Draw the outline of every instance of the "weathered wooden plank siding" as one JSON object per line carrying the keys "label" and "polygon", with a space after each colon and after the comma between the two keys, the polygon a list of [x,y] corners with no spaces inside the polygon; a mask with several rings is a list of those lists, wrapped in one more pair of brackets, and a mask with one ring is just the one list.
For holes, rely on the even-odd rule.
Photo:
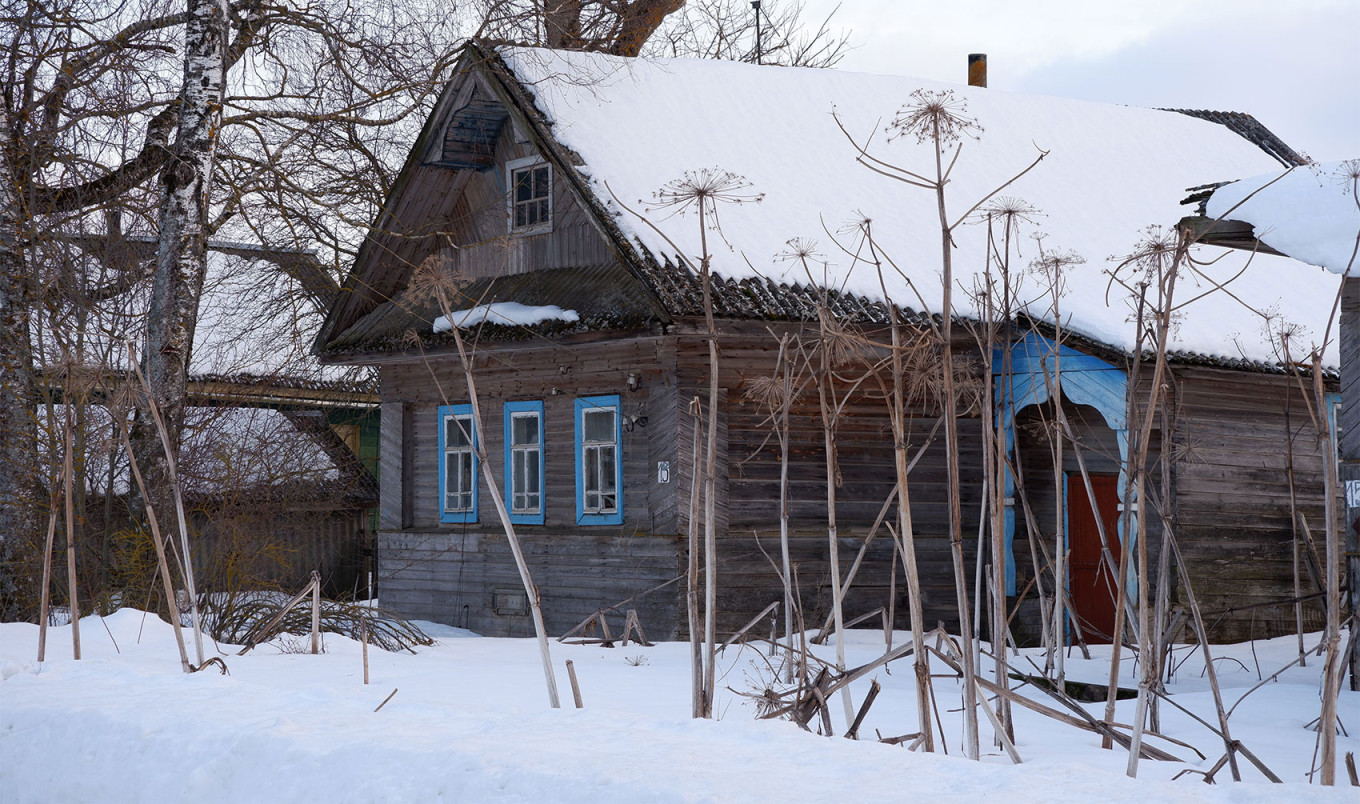
{"label": "weathered wooden plank siding", "polygon": [[[542,539],[544,608],[560,607],[572,626],[590,611],[674,578],[685,568],[695,421],[689,403],[707,399],[707,346],[692,326],[667,334],[484,348],[475,361],[487,419],[484,442],[501,478],[501,400],[542,400],[546,409],[547,523],[518,528],[528,539]],[[1146,508],[1150,562],[1156,563],[1161,541],[1160,504],[1168,505],[1197,592],[1221,640],[1280,633],[1293,618],[1288,607],[1216,614],[1291,595],[1293,528],[1289,520],[1286,433],[1294,433],[1293,474],[1301,509],[1321,534],[1320,460],[1300,397],[1286,429],[1282,407],[1290,389],[1284,378],[1179,366],[1174,373],[1172,495],[1163,501],[1157,467],[1163,435],[1158,421],[1150,444],[1151,488]],[[411,511],[406,528],[384,534],[384,598],[446,622],[475,616],[466,595],[485,597],[516,577],[501,553],[459,548],[457,561],[402,548],[410,534],[494,544],[499,528],[483,484],[480,522],[466,526],[438,523],[435,410],[440,403],[467,401],[456,359],[446,354],[419,361],[383,367],[384,398],[401,397],[414,424],[401,446],[407,487],[383,492],[404,494]],[[745,395],[750,380],[773,372],[777,348],[769,333],[734,331],[722,336],[717,493],[720,629],[733,629],[778,596],[778,445],[763,410]],[[844,575],[893,486],[892,437],[877,384],[862,384],[850,395],[837,429],[839,550]],[[819,625],[830,601],[822,423],[814,391],[798,401],[791,417],[791,544],[807,621]],[[606,393],[620,393],[625,418],[639,417],[623,443],[625,524],[620,527],[580,527],[575,524],[573,399]],[[944,441],[937,433],[912,474],[911,500],[928,621],[957,622],[948,539]],[[1024,409],[1017,420],[1017,443],[1028,500],[1045,544],[1055,550],[1054,523],[1062,492],[1055,492],[1046,422],[1052,423],[1052,404]],[[981,511],[981,421],[974,416],[961,423],[964,539],[971,586]],[[846,605],[850,616],[888,604],[892,550],[886,532],[872,545]],[[1093,408],[1067,406],[1090,472],[1118,472],[1116,436]],[[683,634],[682,583],[652,596],[657,632]],[[1025,519],[1018,506],[1014,555],[1020,589],[1034,574]],[[935,413],[921,410],[912,422],[912,454],[930,432]],[[1017,606],[1020,638],[1035,630],[1033,594]],[[899,567],[894,604],[899,628],[906,623],[906,589]],[[480,629],[516,629],[483,606]],[[1076,449],[1067,445],[1063,470],[1077,477]],[[657,466],[668,461],[670,483],[659,483]],[[1184,602],[1184,590],[1175,584],[1172,601]],[[629,374],[638,379],[637,391],[627,390]]]}
{"label": "weathered wooden plank siding", "polygon": [[[1293,596],[1293,553],[1297,527],[1291,513],[1291,473],[1295,508],[1307,519],[1320,548],[1323,520],[1321,453],[1302,393],[1294,380],[1285,377],[1185,367],[1176,372],[1178,408],[1175,437],[1179,454],[1176,471],[1176,534],[1193,586],[1216,640],[1230,641],[1279,635],[1294,630],[1293,605],[1277,603]],[[1322,606],[1312,602],[1303,608],[1305,628],[1321,628]],[[1303,594],[1315,591],[1303,569]],[[1184,601],[1184,589],[1177,588],[1177,600]]]}
{"label": "weathered wooden plank siding", "polygon": [[[745,395],[751,379],[774,374],[779,350],[776,338],[757,330],[745,333],[726,332],[721,339],[721,386],[726,399],[723,436],[726,446],[725,492],[720,491],[726,536],[719,546],[719,627],[734,629],[782,595],[779,573],[779,446],[764,409]],[[877,384],[838,383],[837,399],[847,399],[835,433],[840,483],[837,493],[838,549],[844,578],[895,483],[892,435],[884,400],[876,398]],[[815,388],[810,388],[796,403],[790,417],[790,478],[791,558],[795,567],[808,627],[819,627],[831,604],[824,430]],[[948,512],[944,444],[941,430],[912,473],[911,502],[923,592],[928,621],[957,624],[952,561],[948,545]],[[870,547],[845,603],[847,617],[889,605],[893,545],[885,527]],[[961,450],[965,553],[971,579],[981,490],[981,441],[976,419],[965,419],[961,428]],[[677,376],[682,398],[707,398],[707,345],[703,338],[687,334],[679,338]],[[923,413],[910,424],[912,453],[924,443],[935,421],[934,413]],[[907,627],[906,583],[899,564],[894,605],[898,627]],[[688,453],[689,434],[681,438],[681,449]],[[889,522],[895,523],[895,507],[889,509]]]}
{"label": "weathered wooden plank siding", "polygon": [[[381,423],[380,436],[379,489],[404,489],[404,477],[403,437],[404,431],[403,403],[399,401],[388,401],[380,404]],[[379,530],[396,530],[403,527],[402,504],[402,494],[385,494],[380,497]]]}
{"label": "weathered wooden plank siding", "polygon": [[[545,525],[516,525],[543,602],[549,629],[558,633],[576,624],[591,611],[614,604],[677,577],[681,568],[675,531],[677,482],[657,483],[656,461],[675,461],[673,431],[677,420],[674,387],[662,366],[664,342],[656,337],[606,342],[481,351],[473,360],[483,415],[482,441],[499,486],[504,490],[503,401],[537,400],[544,403]],[[404,398],[416,423],[401,458],[414,468],[409,477],[413,490],[383,485],[384,499],[408,495],[414,508],[410,528],[381,532],[381,581],[384,602],[407,614],[470,627],[486,634],[524,634],[529,627],[527,615],[497,613],[490,600],[497,593],[521,587],[485,480],[479,475],[478,522],[449,524],[439,522],[437,436],[437,407],[469,401],[457,357],[449,354],[382,367],[383,398]],[[639,418],[624,428],[622,450],[624,524],[616,526],[576,525],[574,401],[577,397],[618,393],[625,419]],[[674,632],[680,585],[674,584],[636,604],[648,631],[664,637]],[[636,377],[637,390],[628,390],[628,376]]]}
{"label": "weathered wooden plank siding", "polygon": [[[379,563],[383,601],[406,615],[464,627],[488,636],[529,636],[534,630],[523,600],[523,587],[505,535],[454,531],[407,531],[382,533]],[[598,609],[635,597],[625,608],[636,609],[649,638],[675,639],[675,624],[679,621],[677,583],[649,593],[655,586],[677,577],[677,539],[649,534],[519,531],[519,538],[528,565],[542,596],[545,625],[550,634],[561,635]],[[610,616],[612,632],[621,633],[623,610]]]}
{"label": "weathered wooden plank siding", "polygon": [[509,176],[505,165],[510,161],[536,154],[531,144],[514,142],[513,126],[507,125],[496,143],[496,167],[472,174],[463,185],[461,194],[447,217],[447,240],[443,242],[430,241],[427,248],[438,254],[457,275],[473,278],[509,275],[556,268],[603,265],[614,261],[608,241],[603,238],[573,194],[568,183],[555,175],[552,187],[552,213],[550,231],[536,234],[511,234],[508,213]]}
{"label": "weathered wooden plank siding", "polygon": [[[658,342],[652,339],[596,344],[577,350],[568,347],[481,353],[473,359],[484,421],[482,441],[499,483],[503,477],[503,401],[542,401],[545,409],[546,527],[575,527],[574,401],[577,397],[619,393],[625,418],[648,416],[648,425],[624,425],[623,441],[625,529],[652,532],[654,504],[664,513],[675,505],[665,498],[674,492],[652,489],[656,469],[649,465],[651,454],[665,455],[664,441],[651,449],[651,410],[656,408],[664,425],[675,395],[665,390],[665,381],[657,363]],[[411,407],[415,418],[414,437],[406,452],[415,467],[414,529],[440,528],[437,492],[437,410],[440,405],[467,403],[468,398],[456,356],[431,356],[428,366],[420,362],[383,367],[384,397],[399,392]],[[486,484],[479,476],[480,522],[498,527]],[[626,380],[631,373],[638,378],[639,389],[630,392]],[[655,402],[649,397],[654,386],[660,391]]]}

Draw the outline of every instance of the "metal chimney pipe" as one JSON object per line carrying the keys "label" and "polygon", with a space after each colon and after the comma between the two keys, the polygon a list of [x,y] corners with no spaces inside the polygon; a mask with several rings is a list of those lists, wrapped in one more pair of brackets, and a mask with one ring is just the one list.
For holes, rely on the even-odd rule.
{"label": "metal chimney pipe", "polygon": [[753,0],[750,4],[754,12],[755,20],[755,61],[757,65],[762,65],[762,42],[761,19],[761,0]]}
{"label": "metal chimney pipe", "polygon": [[978,87],[987,88],[987,56],[983,53],[975,53],[968,56],[968,85]]}

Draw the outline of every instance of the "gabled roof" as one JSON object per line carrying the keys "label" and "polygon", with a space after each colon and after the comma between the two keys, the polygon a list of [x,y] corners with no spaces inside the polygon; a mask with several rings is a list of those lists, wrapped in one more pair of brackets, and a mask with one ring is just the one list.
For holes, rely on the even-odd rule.
{"label": "gabled roof", "polygon": [[[426,221],[401,221],[406,196],[458,190],[458,172],[438,165],[480,168],[495,127],[514,122],[553,163],[615,249],[640,309],[655,304],[657,317],[694,315],[696,283],[675,253],[699,254],[697,219],[659,204],[656,193],[688,172],[711,168],[741,175],[763,202],[719,205],[720,231],[709,232],[721,316],[796,317],[816,283],[831,287],[870,320],[883,288],[876,270],[856,257],[852,223],[871,219],[879,250],[897,265],[882,278],[890,297],[922,314],[940,314],[938,213],[933,193],[886,178],[857,163],[853,135],[878,158],[922,173],[934,169],[931,151],[912,137],[891,137],[883,125],[919,90],[948,93],[984,131],[966,140],[949,185],[949,214],[956,216],[1046,152],[1045,160],[1004,190],[1041,211],[1022,235],[1043,232],[1043,248],[1077,252],[1087,262],[1068,271],[1063,326],[1097,342],[1127,351],[1134,340],[1128,295],[1109,279],[1110,257],[1130,253],[1148,225],[1174,226],[1184,214],[1178,203],[1187,187],[1270,171],[1299,157],[1248,115],[1154,110],[1014,94],[899,77],[680,59],[628,59],[592,54],[513,48],[490,49],[473,44],[462,64],[477,80],[452,82],[415,146],[397,187],[316,342],[322,352],[367,340],[350,327],[375,325],[378,310],[398,294],[415,260]],[[1292,272],[1290,284],[1277,281],[1286,259],[1258,255],[1245,273],[1233,257],[1203,268],[1180,285],[1188,306],[1170,348],[1209,357],[1274,362],[1261,312],[1272,311],[1320,336],[1336,279]],[[971,315],[968,293],[986,263],[986,231],[967,223],[955,231],[955,314]],[[811,272],[788,255],[793,238],[818,242]],[[1032,277],[1022,294],[1035,300],[1027,312],[1039,319],[1052,318]],[[1020,265],[1037,256],[1038,245],[1022,237]],[[1230,279],[1232,294],[1207,292]]]}

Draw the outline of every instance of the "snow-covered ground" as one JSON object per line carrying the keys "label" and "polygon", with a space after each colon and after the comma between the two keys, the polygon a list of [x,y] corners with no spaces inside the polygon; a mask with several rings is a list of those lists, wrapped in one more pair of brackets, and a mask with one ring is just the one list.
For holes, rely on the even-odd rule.
{"label": "snow-covered ground", "polygon": [[[47,662],[36,663],[36,625],[0,624],[0,799],[6,802],[285,801],[868,801],[927,795],[947,800],[976,800],[995,795],[1018,801],[1356,800],[1356,790],[1307,785],[1316,734],[1304,727],[1318,715],[1319,659],[1288,671],[1240,703],[1230,718],[1231,732],[1286,781],[1283,787],[1270,784],[1243,762],[1244,783],[1233,784],[1225,767],[1212,787],[1185,769],[1207,770],[1222,753],[1221,741],[1189,718],[1165,706],[1162,732],[1198,747],[1209,759],[1155,737],[1151,743],[1189,761],[1185,764],[1144,761],[1137,781],[1125,778],[1126,752],[1100,750],[1099,737],[1016,708],[1019,767],[994,748],[984,722],[984,761],[917,753],[871,740],[916,731],[910,667],[902,661],[874,674],[885,687],[868,715],[861,742],[812,735],[785,721],[757,720],[748,701],[734,692],[761,689],[770,676],[764,656],[730,647],[721,660],[717,721],[690,720],[687,644],[618,647],[551,645],[563,701],[571,705],[564,660],[574,661],[586,708],[549,710],[534,640],[476,638],[442,626],[429,626],[440,644],[412,654],[370,650],[371,684],[363,685],[359,644],[327,634],[323,656],[284,652],[277,641],[242,657],[221,646],[230,673],[181,674],[170,627],[155,617],[126,608],[109,617],[82,620],[83,661],[72,661],[69,626],[49,630]],[[1215,648],[1227,705],[1297,654],[1294,638]],[[1184,649],[1170,688],[1177,702],[1212,722],[1213,706],[1200,657]],[[950,753],[961,747],[957,685],[951,676],[935,679]],[[1339,737],[1339,756],[1360,750],[1360,693],[1343,692],[1339,710],[1351,737]],[[1100,682],[1106,677],[1109,648],[1068,660],[1068,678]],[[851,664],[868,662],[883,652],[881,632],[852,633],[846,647]],[[1116,719],[1130,721],[1133,701],[1122,701]],[[854,687],[857,703],[868,688],[868,677]]]}

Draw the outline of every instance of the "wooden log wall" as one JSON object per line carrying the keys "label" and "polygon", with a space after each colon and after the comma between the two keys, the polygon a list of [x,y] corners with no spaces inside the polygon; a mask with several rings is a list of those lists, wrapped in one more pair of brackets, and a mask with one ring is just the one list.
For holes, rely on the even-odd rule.
{"label": "wooden log wall", "polygon": [[[721,384],[725,397],[725,493],[720,492],[726,537],[719,548],[719,630],[738,627],[771,602],[781,599],[779,524],[779,446],[765,409],[745,395],[752,379],[773,375],[778,354],[778,340],[760,325],[725,325],[721,343]],[[866,367],[846,368],[837,383],[836,398],[848,398],[836,430],[840,486],[837,490],[838,549],[844,578],[895,483],[892,433],[881,388],[876,382],[855,383]],[[808,627],[819,627],[831,608],[825,453],[822,418],[815,387],[809,387],[796,403],[790,415],[790,482],[791,552]],[[944,441],[942,428],[911,476],[911,503],[927,621],[957,625],[952,564],[948,543],[948,515]],[[891,591],[892,543],[887,528],[881,528],[844,603],[847,618],[888,605]],[[981,493],[981,437],[975,414],[960,427],[965,551],[971,577]],[[679,337],[677,375],[681,398],[707,397],[707,347],[703,337],[688,333]],[[911,454],[925,442],[938,413],[919,409],[909,425]],[[908,610],[905,579],[898,561],[895,604],[896,627],[907,628]],[[806,339],[815,338],[815,326],[799,333]],[[895,505],[885,520],[895,526]],[[687,452],[690,442],[686,435],[680,447]],[[797,326],[785,325],[779,331],[797,331]],[[878,627],[878,620],[860,627]]]}
{"label": "wooden log wall", "polygon": [[[546,412],[547,524],[518,528],[528,539],[541,539],[542,569],[534,568],[553,626],[570,627],[592,606],[605,606],[682,574],[685,565],[694,420],[688,402],[707,398],[705,341],[693,328],[674,332],[561,344],[487,348],[476,359],[487,419],[485,440],[492,463],[501,463],[501,400],[542,399]],[[1248,608],[1292,595],[1292,566],[1283,405],[1290,384],[1282,377],[1179,366],[1173,373],[1173,511],[1178,539],[1217,640],[1281,634],[1292,626],[1292,608]],[[438,521],[435,410],[445,394],[452,404],[466,401],[456,357],[433,356],[434,376],[421,361],[383,367],[384,398],[404,401],[386,403],[384,428],[383,585],[385,600],[445,622],[473,617],[460,613],[493,610],[493,586],[514,571],[506,552],[492,546],[500,529],[484,490],[479,524],[442,526]],[[720,629],[733,629],[780,595],[778,527],[778,446],[763,410],[744,394],[750,380],[773,372],[777,346],[772,335],[733,327],[723,336],[718,480]],[[838,497],[842,573],[847,571],[893,484],[890,428],[877,384],[861,384],[848,401],[837,435],[841,480]],[[573,401],[577,396],[621,393],[625,416],[646,415],[647,423],[624,435],[625,523],[622,527],[578,527],[574,523]],[[830,606],[822,424],[814,392],[799,400],[791,418],[791,545],[807,620],[818,625]],[[912,474],[912,503],[928,620],[955,624],[952,566],[948,552],[943,442],[938,435]],[[1016,425],[1028,496],[1045,542],[1051,544],[1055,504],[1049,443],[1037,426],[1052,419],[1052,404],[1022,410]],[[1321,534],[1320,461],[1301,396],[1294,404],[1294,476],[1299,505],[1316,533]],[[971,582],[981,495],[981,422],[974,416],[962,422],[964,536]],[[846,606],[850,617],[888,603],[892,550],[885,531],[871,548]],[[1067,408],[1091,472],[1117,472],[1116,438],[1095,410],[1070,403]],[[683,635],[682,583],[653,594],[661,622],[643,623],[658,634]],[[416,569],[419,553],[400,547],[409,536],[474,539],[482,553],[467,546],[423,548],[439,568]],[[1033,574],[1025,523],[1018,509],[1014,559],[1021,589]],[[520,633],[524,627],[512,617],[489,616],[476,626],[488,633]],[[1149,497],[1148,550],[1154,567],[1160,543],[1160,518]],[[1038,623],[1032,596],[1021,604],[1016,628],[1022,640]],[[912,422],[913,452],[934,423],[933,412],[922,410]],[[463,578],[456,601],[436,578],[456,570]],[[899,573],[895,599],[899,628],[905,625],[906,589]],[[1162,433],[1156,429],[1151,447],[1154,487]],[[1078,473],[1074,449],[1065,449],[1065,471]],[[670,484],[658,483],[657,464],[670,463]],[[630,372],[640,378],[638,391],[626,390]],[[1315,626],[1320,608],[1311,605],[1306,622]],[[1185,600],[1177,582],[1172,602]],[[486,577],[470,582],[469,567]]]}
{"label": "wooden log wall", "polygon": [[[1175,436],[1179,457],[1176,466],[1176,531],[1194,588],[1216,641],[1233,641],[1282,635],[1295,629],[1292,604],[1260,606],[1293,596],[1293,545],[1298,529],[1291,520],[1288,440],[1293,439],[1293,476],[1296,505],[1308,522],[1321,557],[1324,525],[1321,453],[1302,392],[1292,378],[1204,368],[1181,368],[1176,371],[1176,390],[1180,415]],[[1318,630],[1324,625],[1322,605],[1314,601],[1304,607],[1304,628]],[[1303,569],[1303,593],[1316,590]],[[1290,427],[1286,429],[1285,402],[1290,404]]]}
{"label": "wooden log wall", "polygon": [[[609,606],[679,576],[681,569],[677,532],[676,480],[658,483],[657,461],[676,463],[675,446],[679,425],[673,379],[663,370],[673,346],[661,338],[647,337],[626,340],[482,350],[473,358],[484,420],[482,441],[502,492],[504,466],[503,401],[537,400],[544,403],[545,524],[516,526],[541,595],[549,631],[564,632],[596,608]],[[384,603],[408,614],[468,627],[490,636],[531,634],[528,618],[495,601],[519,586],[519,578],[486,484],[479,474],[479,507],[477,523],[449,524],[439,522],[437,437],[439,405],[469,402],[457,356],[445,354],[382,367],[383,398],[402,401],[384,403],[385,418],[410,420],[408,428],[384,428],[382,531],[380,535],[380,572]],[[574,401],[578,397],[618,393],[625,419],[639,417],[638,422],[624,428],[622,450],[624,523],[617,526],[579,526],[575,509]],[[674,633],[680,584],[673,584],[637,606],[647,633],[664,638]],[[628,375],[636,377],[637,390],[628,389]]]}
{"label": "wooden log wall", "polygon": [[[652,533],[623,534],[613,528],[601,533],[522,527],[516,529],[526,558],[541,594],[546,629],[553,635],[561,635],[599,609],[635,597],[621,610],[608,615],[612,633],[621,634],[625,609],[636,609],[649,639],[676,639],[676,625],[683,617],[678,594],[682,580],[647,594],[643,593],[678,576],[676,538]],[[487,636],[532,636],[533,629],[521,581],[505,536],[482,528],[398,531],[380,533],[379,568],[382,602],[410,617],[457,625]]]}
{"label": "wooden log wall", "polygon": [[[542,526],[520,526],[517,530],[526,540],[543,538],[540,564],[532,567],[552,629],[576,624],[581,607],[605,606],[679,575],[686,563],[694,423],[690,400],[707,400],[707,346],[692,330],[678,334],[539,346],[487,348],[475,358],[490,460],[499,466],[502,438],[499,401],[536,399],[545,402],[547,522]],[[498,540],[499,526],[483,485],[478,524],[445,525],[438,522],[436,407],[467,401],[455,356],[383,366],[383,388],[384,406],[382,585],[384,602],[408,613],[447,622],[474,622],[483,633],[522,633],[525,625],[512,617],[486,615],[494,589],[514,569]],[[720,629],[734,629],[782,594],[778,570],[778,451],[761,410],[744,395],[747,380],[772,371],[776,350],[768,333],[732,333],[723,337],[717,492]],[[892,442],[883,401],[860,386],[847,405],[837,436],[842,485],[838,492],[839,546],[844,576],[893,486]],[[647,423],[624,434],[625,524],[580,528],[574,521],[573,399],[603,393],[621,393],[625,415],[646,415]],[[793,415],[793,554],[807,618],[815,628],[830,608],[822,423],[814,393],[800,401]],[[948,550],[943,438],[939,433],[913,473],[912,501],[928,618],[955,624],[953,573]],[[889,604],[892,544],[884,528],[870,549],[846,603],[848,617]],[[980,427],[963,425],[965,542],[971,569],[980,499]],[[643,625],[659,634],[683,634],[682,584],[652,595],[671,619]],[[912,425],[912,450],[928,435],[936,415],[925,411]],[[908,605],[900,565],[895,604],[898,627],[905,627]],[[657,463],[670,462],[671,483],[658,483]],[[577,560],[601,550],[612,551],[593,566]],[[637,392],[625,388],[630,372],[640,379]]]}

